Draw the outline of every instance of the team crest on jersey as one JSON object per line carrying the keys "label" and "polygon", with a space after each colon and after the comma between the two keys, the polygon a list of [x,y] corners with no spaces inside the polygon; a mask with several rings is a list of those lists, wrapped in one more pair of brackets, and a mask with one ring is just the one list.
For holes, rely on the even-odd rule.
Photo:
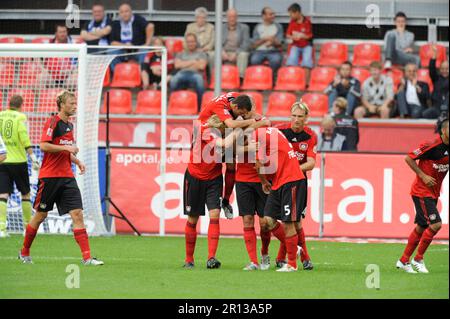
{"label": "team crest on jersey", "polygon": [[413,154],[417,156],[421,154],[422,152],[422,151],[420,148],[415,150],[414,149]]}
{"label": "team crest on jersey", "polygon": [[308,149],[308,144],[304,143],[302,143],[299,145],[300,149],[300,150],[304,151]]}

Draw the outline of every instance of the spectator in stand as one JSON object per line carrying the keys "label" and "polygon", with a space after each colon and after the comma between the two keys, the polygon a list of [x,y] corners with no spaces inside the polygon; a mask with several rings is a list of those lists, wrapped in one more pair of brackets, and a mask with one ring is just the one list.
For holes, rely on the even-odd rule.
{"label": "spectator in stand", "polygon": [[[141,74],[143,86],[143,89],[149,89],[151,84],[153,85],[153,89],[158,90],[161,88],[161,81],[162,67],[161,69],[162,51],[158,51],[156,52],[151,52],[147,54],[141,67]],[[174,59],[172,55],[168,51],[167,56],[167,81],[170,82],[170,73],[173,69],[174,65]],[[155,37],[152,42],[152,46],[163,46],[165,45],[164,41],[162,37]]]}
{"label": "spectator in stand", "polygon": [[[82,29],[80,36],[88,45],[95,45],[106,46],[110,44],[110,40],[109,38],[112,28],[112,22],[110,18],[106,15],[103,4],[94,4],[92,7],[92,19],[86,23]],[[88,52],[92,53],[104,50],[105,49],[100,49],[88,48]]]}
{"label": "spectator in stand", "polygon": [[176,74],[170,79],[170,87],[171,91],[179,90],[187,87],[194,86],[198,99],[198,106],[200,111],[202,97],[205,89],[204,78],[204,74],[208,61],[208,57],[206,53],[199,48],[197,38],[195,34],[187,34],[185,37],[186,49],[185,51],[177,54],[176,56],[174,65]]}
{"label": "spectator in stand", "polygon": [[[154,32],[154,27],[153,23],[149,23],[145,18],[137,14],[133,14],[131,6],[127,3],[122,3],[119,8],[119,20],[112,22],[111,43],[114,46],[150,46]],[[147,53],[139,53],[135,55],[116,57],[111,63],[111,71],[114,71],[114,67],[118,63],[127,61],[128,58],[136,60],[141,65]],[[135,50],[126,50],[121,49],[117,50],[114,50],[113,54],[122,54],[134,52],[138,52]]]}
{"label": "spectator in stand", "polygon": [[188,34],[195,34],[198,40],[199,50],[208,54],[214,50],[215,33],[213,24],[207,22],[208,13],[207,9],[203,7],[200,7],[195,10],[195,21],[187,25],[185,32],[185,36]]}
{"label": "spectator in stand", "polygon": [[402,80],[397,95],[397,104],[399,113],[401,118],[407,117],[416,118],[422,118],[424,111],[428,109],[429,104],[430,94],[428,84],[417,80],[417,67],[415,63],[410,63],[405,66],[405,76]]}
{"label": "spectator in stand", "polygon": [[301,6],[295,2],[287,9],[291,19],[286,34],[286,38],[292,40],[292,43],[286,65],[291,66],[299,66],[300,55],[302,58],[301,66],[305,69],[306,77],[306,83],[309,83],[310,71],[313,67],[313,49],[312,44],[313,38],[312,29],[312,25],[309,19],[302,14]]}
{"label": "spectator in stand", "polygon": [[432,107],[426,109],[423,113],[423,117],[429,119],[436,119],[439,117],[443,118],[448,116],[449,100],[449,62],[444,60],[441,64],[438,72],[436,65],[437,50],[436,45],[432,46],[433,55],[429,63],[429,72],[431,80],[432,80],[434,89],[431,95]]}
{"label": "spectator in stand", "polygon": [[402,12],[398,12],[395,16],[394,20],[396,28],[389,31],[385,34],[384,43],[385,41],[385,63],[384,68],[387,69],[391,68],[393,64],[398,64],[403,66],[409,63],[420,65],[420,59],[418,55],[414,55],[413,52],[414,38],[415,38],[414,34],[406,29],[407,16]]}
{"label": "spectator in stand", "polygon": [[266,59],[268,62],[273,71],[274,78],[276,77],[276,73],[282,63],[283,58],[281,50],[283,39],[283,28],[280,23],[275,22],[275,12],[269,7],[264,7],[262,11],[262,16],[263,22],[256,25],[253,31],[252,43],[251,48],[253,50],[251,55],[250,62],[251,65],[261,65]]}
{"label": "spectator in stand", "polygon": [[[238,14],[236,9],[229,9],[226,14],[227,16],[227,22],[223,24],[222,33],[222,44],[223,48],[222,53],[222,59],[223,63],[235,64],[238,66],[241,78],[243,78],[248,64],[250,41],[250,31],[248,25],[238,22]],[[214,55],[212,54],[210,59],[214,59]]]}
{"label": "spectator in stand", "polygon": [[352,115],[358,103],[358,101],[361,95],[360,90],[360,82],[355,78],[351,76],[352,65],[349,61],[345,61],[339,68],[339,71],[336,75],[334,79],[330,84],[325,90],[325,94],[329,94],[329,111],[332,112],[333,104],[337,97],[342,97],[346,98],[348,104],[347,111],[347,115]]}
{"label": "spectator in stand", "polygon": [[318,137],[318,141],[317,145],[318,151],[343,151],[346,147],[346,137],[343,135],[336,132],[336,123],[333,117],[329,116],[325,116],[321,123],[321,133]]}
{"label": "spectator in stand", "polygon": [[375,61],[370,64],[370,70],[371,76],[363,83],[362,90],[362,99],[361,97],[362,106],[360,106],[355,110],[354,115],[356,119],[373,116],[379,116],[384,119],[386,119],[390,117],[391,110],[394,99],[394,85],[391,78],[382,74],[382,66],[380,62]]}
{"label": "spectator in stand", "polygon": [[74,42],[69,34],[68,27],[64,24],[56,24],[55,29],[55,36],[50,41],[50,43],[61,44],[69,44]]}
{"label": "spectator in stand", "polygon": [[333,119],[335,120],[336,124],[335,132],[342,135],[346,137],[345,150],[344,148],[341,150],[350,151],[357,151],[357,146],[359,142],[359,124],[357,120],[350,116],[346,114],[347,104],[347,100],[342,97],[338,97],[335,101],[333,105],[333,112],[334,114]]}

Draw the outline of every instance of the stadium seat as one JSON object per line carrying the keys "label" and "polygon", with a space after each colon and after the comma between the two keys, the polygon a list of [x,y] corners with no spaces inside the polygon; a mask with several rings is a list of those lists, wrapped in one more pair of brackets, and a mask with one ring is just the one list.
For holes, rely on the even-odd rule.
{"label": "stadium seat", "polygon": [[22,87],[33,86],[37,84],[41,79],[42,71],[42,67],[39,63],[35,62],[29,62],[22,64],[20,67],[19,76],[19,80],[18,85]]}
{"label": "stadium seat", "polygon": [[370,72],[366,69],[360,68],[352,68],[352,71],[351,76],[352,76],[360,81],[361,87],[367,78],[371,76]]}
{"label": "stadium seat", "polygon": [[35,43],[42,44],[50,43],[51,39],[50,37],[37,37],[33,39],[32,39],[31,43]]}
{"label": "stadium seat", "polygon": [[319,59],[318,64],[321,66],[340,66],[344,61],[348,60],[348,48],[346,44],[339,42],[332,41],[325,43],[321,46]]}
{"label": "stadium seat", "polygon": [[312,69],[310,79],[311,77],[309,88],[308,86],[308,91],[323,91],[333,80],[337,73],[337,71],[335,68],[327,67],[316,67]]}
{"label": "stadium seat", "polygon": [[132,88],[137,87],[141,85],[141,79],[140,68],[139,64],[135,63],[120,63],[115,66],[113,78],[112,80],[111,87],[127,87]]}
{"label": "stadium seat", "polygon": [[24,43],[25,41],[25,39],[21,37],[2,37],[4,38],[0,38],[0,43]]}
{"label": "stadium seat", "polygon": [[179,38],[166,38],[164,41],[166,47],[168,52],[169,52],[173,55],[174,55],[179,52],[183,51],[184,42],[183,39]]}
{"label": "stadium seat", "polygon": [[303,68],[294,66],[284,66],[286,67],[281,67],[278,71],[277,81],[274,90],[296,91],[300,91],[305,90],[306,84],[305,70]]}
{"label": "stadium seat", "polygon": [[45,58],[44,63],[45,67],[48,71],[52,78],[56,80],[64,80],[74,67],[74,63],[73,65],[72,62],[71,58],[65,57],[48,57],[50,58]]}
{"label": "stadium seat", "polygon": [[309,116],[314,117],[322,117],[326,114],[328,113],[328,96],[324,94],[316,93],[305,93],[301,98],[301,100],[307,104],[310,110]]}
{"label": "stadium seat", "polygon": [[263,114],[263,100],[264,100],[263,96],[260,92],[254,91],[244,91],[246,92],[242,92],[242,94],[245,94],[253,98],[255,105],[256,112],[261,115]]}
{"label": "stadium seat", "polygon": [[394,92],[396,93],[401,82],[402,77],[403,79],[404,74],[402,70],[397,68],[393,68],[391,69],[386,69],[382,72],[386,75],[389,76],[393,80],[394,88]]}
{"label": "stadium seat", "polygon": [[10,63],[0,63],[0,87],[3,87],[12,86],[14,82],[15,74],[15,69],[14,64]]}
{"label": "stadium seat", "polygon": [[431,93],[433,90],[433,83],[430,77],[429,73],[429,69],[425,69],[423,68],[418,70],[417,75],[419,81],[422,81],[428,84]]}
{"label": "stadium seat", "polygon": [[151,90],[143,90],[138,93],[137,98],[137,105],[135,113],[138,114],[153,114],[157,115],[161,114],[161,91]]}
{"label": "stadium seat", "polygon": [[29,89],[11,89],[8,93],[7,106],[8,108],[10,100],[13,95],[18,95],[22,96],[23,100],[22,111],[25,112],[34,112],[35,102],[35,96],[33,91]]}
{"label": "stadium seat", "polygon": [[241,88],[243,90],[271,90],[273,85],[273,75],[272,70],[270,67],[262,65],[255,65],[247,68],[245,72],[244,78],[244,82]]}
{"label": "stadium seat", "polygon": [[[240,85],[240,81],[239,70],[237,66],[236,65],[224,64],[226,65],[222,65],[222,86],[221,84],[222,89],[227,90],[232,90],[239,89]],[[210,89],[214,89],[215,85],[215,74],[214,69],[211,75],[211,83],[209,86]]]}
{"label": "stadium seat", "polygon": [[376,61],[381,62],[381,46],[371,43],[361,43],[353,46],[353,65],[356,66],[365,67],[369,66],[371,62]]}
{"label": "stadium seat", "polygon": [[[421,67],[423,68],[427,68],[429,64],[429,62],[433,54],[432,48],[432,44],[426,44],[422,46],[421,46],[419,50],[419,54],[421,62]],[[440,45],[436,45],[437,47],[437,53],[436,66],[439,67],[442,62],[446,60],[447,60],[446,48],[444,46]]]}
{"label": "stadium seat", "polygon": [[105,76],[103,82],[103,87],[106,87],[110,85],[111,78],[111,74],[109,66],[106,71]]}
{"label": "stadium seat", "polygon": [[40,91],[37,102],[37,107],[36,112],[41,112],[46,113],[53,112],[57,111],[56,96],[63,90],[61,89],[54,88],[52,89],[44,89]]}
{"label": "stadium seat", "polygon": [[197,94],[194,92],[186,90],[176,91],[171,93],[169,101],[168,114],[173,115],[194,115],[198,113],[198,109]]}
{"label": "stadium seat", "polygon": [[293,104],[297,101],[297,97],[295,94],[286,92],[274,92],[270,94],[268,104],[267,116],[274,117],[288,117],[291,115],[290,111]]}
{"label": "stadium seat", "polygon": [[[131,91],[124,89],[113,89],[109,91],[109,106],[111,114],[130,114],[132,111],[132,96]],[[102,109],[102,113],[106,113],[106,105],[107,93],[105,92],[104,96],[104,100]]]}

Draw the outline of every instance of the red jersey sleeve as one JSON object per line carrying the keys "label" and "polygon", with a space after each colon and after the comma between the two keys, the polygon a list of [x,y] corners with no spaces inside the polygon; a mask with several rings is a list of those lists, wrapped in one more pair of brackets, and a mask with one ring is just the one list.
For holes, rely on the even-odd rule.
{"label": "red jersey sleeve", "polygon": [[432,149],[435,145],[434,143],[427,142],[423,142],[418,148],[414,150],[409,153],[408,154],[409,157],[414,160],[418,160],[422,158],[428,151]]}
{"label": "red jersey sleeve", "polygon": [[48,119],[44,126],[41,137],[40,141],[43,142],[52,142],[53,140],[54,126],[55,128],[56,121],[54,117]]}
{"label": "red jersey sleeve", "polygon": [[220,102],[219,103],[215,103],[214,108],[214,114],[216,114],[222,122],[223,122],[228,119],[233,119],[230,113],[226,107],[227,106]]}
{"label": "red jersey sleeve", "polygon": [[317,136],[312,130],[311,137],[308,142],[307,158],[308,157],[310,157],[316,159],[317,149],[316,150],[317,140]]}

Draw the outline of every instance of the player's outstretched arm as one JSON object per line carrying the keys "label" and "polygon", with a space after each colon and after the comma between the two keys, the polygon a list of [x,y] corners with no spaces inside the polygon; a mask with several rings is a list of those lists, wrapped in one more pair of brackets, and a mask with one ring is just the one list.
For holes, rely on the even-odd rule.
{"label": "player's outstretched arm", "polygon": [[405,159],[406,162],[409,166],[424,183],[429,187],[433,187],[437,183],[435,179],[435,178],[424,173],[417,164],[415,160],[413,160],[410,156],[406,156]]}
{"label": "player's outstretched arm", "polygon": [[52,144],[48,142],[42,142],[41,144],[40,142],[40,147],[43,152],[52,153],[56,153],[66,151],[70,153],[75,155],[77,154],[79,150],[78,147],[69,145],[58,145]]}

